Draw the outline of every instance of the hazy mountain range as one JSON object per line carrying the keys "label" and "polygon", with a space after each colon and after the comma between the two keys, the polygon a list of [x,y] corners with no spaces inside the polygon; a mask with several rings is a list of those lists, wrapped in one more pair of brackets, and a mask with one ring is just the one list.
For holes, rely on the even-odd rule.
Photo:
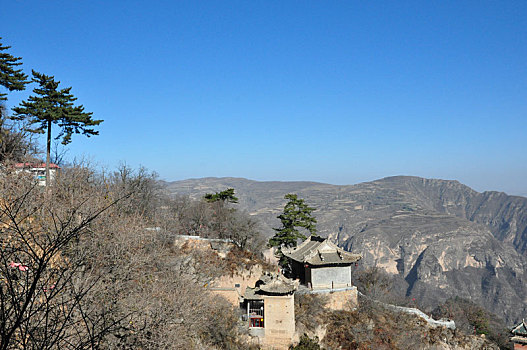
{"label": "hazy mountain range", "polygon": [[261,182],[238,178],[205,178],[164,183],[166,191],[174,195],[188,195],[196,199],[207,193],[219,191],[232,187],[240,199],[238,206],[260,220],[264,234],[272,236],[272,227],[279,227],[278,216],[286,202],[283,198],[286,193],[296,193],[315,209],[319,234],[331,238],[346,249],[364,254],[363,264],[370,266],[376,265],[395,275],[402,293],[415,298],[423,305],[431,307],[451,296],[459,296],[470,299],[502,317],[510,324],[527,316],[527,198],[498,192],[477,192],[459,182],[415,177],[398,176],[355,185],[341,186],[311,182]]}

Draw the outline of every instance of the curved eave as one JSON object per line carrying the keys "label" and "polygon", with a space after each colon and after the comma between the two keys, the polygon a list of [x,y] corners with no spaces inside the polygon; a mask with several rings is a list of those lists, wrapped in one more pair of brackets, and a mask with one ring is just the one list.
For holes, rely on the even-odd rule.
{"label": "curved eave", "polygon": [[527,339],[526,337],[518,336],[513,336],[511,339],[512,342],[517,343],[523,344],[527,344]]}
{"label": "curved eave", "polygon": [[260,291],[262,298],[266,296],[266,295],[271,296],[279,296],[290,295],[294,293],[294,290],[286,292],[278,292],[264,291],[262,290]]}
{"label": "curved eave", "polygon": [[338,263],[323,263],[319,264],[317,263],[313,263],[305,262],[304,264],[309,266],[310,267],[314,268],[319,267],[327,267],[350,266],[355,264],[357,262]]}

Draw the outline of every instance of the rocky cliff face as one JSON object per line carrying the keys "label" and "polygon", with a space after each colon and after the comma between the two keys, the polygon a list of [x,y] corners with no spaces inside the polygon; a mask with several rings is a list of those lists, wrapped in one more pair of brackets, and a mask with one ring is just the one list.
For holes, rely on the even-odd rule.
{"label": "rocky cliff face", "polygon": [[234,187],[240,200],[240,206],[261,220],[264,233],[272,235],[271,227],[278,227],[279,223],[276,217],[282,210],[285,203],[283,196],[287,193],[296,193],[317,210],[316,214],[320,234],[331,238],[347,249],[364,254],[363,264],[380,266],[400,280],[405,295],[419,299],[421,304],[432,306],[448,297],[457,295],[472,300],[504,318],[510,323],[527,316],[526,252],[527,248],[527,198],[512,196],[496,192],[479,193],[458,182],[410,177],[391,177],[376,181],[350,186],[339,186],[306,182],[257,182],[235,178],[189,180],[167,184],[167,191],[173,194],[187,194],[198,198],[205,193],[223,190],[228,187]]}
{"label": "rocky cliff face", "polygon": [[419,193],[424,203],[436,211],[463,218],[473,222],[482,224],[489,228],[495,237],[500,241],[512,243],[518,252],[525,253],[527,249],[527,197],[511,196],[501,192],[490,191],[479,193],[456,181],[433,180],[414,177],[391,177],[377,181],[392,188],[403,191]]}

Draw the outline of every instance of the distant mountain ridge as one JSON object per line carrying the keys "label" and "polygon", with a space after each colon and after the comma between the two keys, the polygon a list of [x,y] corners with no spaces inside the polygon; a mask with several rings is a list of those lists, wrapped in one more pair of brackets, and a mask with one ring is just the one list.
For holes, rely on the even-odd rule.
{"label": "distant mountain ridge", "polygon": [[[263,219],[268,234],[273,233],[268,227],[278,225],[279,221],[266,214],[280,213],[283,208],[283,196],[288,193],[296,193],[306,200],[308,204],[317,208],[316,214],[319,219],[319,229],[328,235],[332,233],[325,220],[325,209],[349,209],[346,205],[355,203],[360,206],[360,198],[353,198],[353,194],[362,188],[367,191],[384,190],[380,188],[372,188],[371,184],[382,185],[395,191],[412,193],[413,197],[407,200],[418,202],[424,208],[455,216],[488,226],[499,241],[512,243],[522,255],[527,249],[527,198],[508,195],[502,192],[490,191],[480,193],[455,180],[428,179],[410,176],[393,176],[370,182],[353,185],[333,185],[315,182],[307,182],[255,181],[242,178],[208,178],[192,179],[165,183],[168,192],[198,198],[209,192],[221,191],[228,187],[233,187],[240,198],[240,207]],[[372,203],[372,199],[366,199],[366,203]]]}
{"label": "distant mountain ridge", "polygon": [[500,192],[493,191],[477,192],[457,181],[433,180],[414,177],[391,177],[377,181],[384,182],[394,188],[418,191],[432,203],[435,210],[488,226],[495,237],[502,242],[512,243],[518,252],[525,253],[527,249],[527,198],[519,196],[513,196]]}
{"label": "distant mountain ridge", "polygon": [[341,186],[312,182],[260,182],[239,178],[213,178],[195,179],[166,183],[166,191],[174,195],[188,195],[195,198],[231,187],[236,189],[240,207],[260,220],[265,234],[272,235],[271,228],[280,226],[276,217],[282,210],[285,203],[283,195],[294,192],[306,200],[307,205],[315,207],[319,233],[323,236],[328,236],[346,249],[364,253],[364,265],[377,265],[398,277],[405,295],[418,298],[422,304],[431,306],[447,297],[459,295],[470,299],[501,315],[511,323],[527,316],[527,279],[527,198],[507,195],[500,192],[477,192],[457,181],[432,179],[406,176],[396,176],[355,185]]}

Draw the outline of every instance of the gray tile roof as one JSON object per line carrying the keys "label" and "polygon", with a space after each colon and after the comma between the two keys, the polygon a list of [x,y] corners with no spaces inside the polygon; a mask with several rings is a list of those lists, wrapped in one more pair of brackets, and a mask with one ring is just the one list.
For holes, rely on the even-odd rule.
{"label": "gray tile roof", "polygon": [[247,287],[245,291],[245,293],[244,298],[248,300],[263,300],[263,295],[258,294],[255,292],[259,291],[259,288],[255,288]]}
{"label": "gray tile roof", "polygon": [[515,335],[522,336],[527,336],[527,327],[524,320],[522,320],[522,322],[512,328],[511,332]]}
{"label": "gray tile roof", "polygon": [[311,236],[303,242],[298,247],[288,248],[282,248],[282,253],[287,257],[295,261],[306,264],[315,265],[349,265],[358,261],[362,258],[362,255],[348,252],[341,248],[340,248],[328,240],[320,237]]}
{"label": "gray tile roof", "polygon": [[298,287],[298,281],[291,280],[280,274],[267,273],[262,275],[256,283],[254,288],[247,287],[245,293],[244,298],[251,300],[262,300],[264,295],[279,295],[292,294]]}

